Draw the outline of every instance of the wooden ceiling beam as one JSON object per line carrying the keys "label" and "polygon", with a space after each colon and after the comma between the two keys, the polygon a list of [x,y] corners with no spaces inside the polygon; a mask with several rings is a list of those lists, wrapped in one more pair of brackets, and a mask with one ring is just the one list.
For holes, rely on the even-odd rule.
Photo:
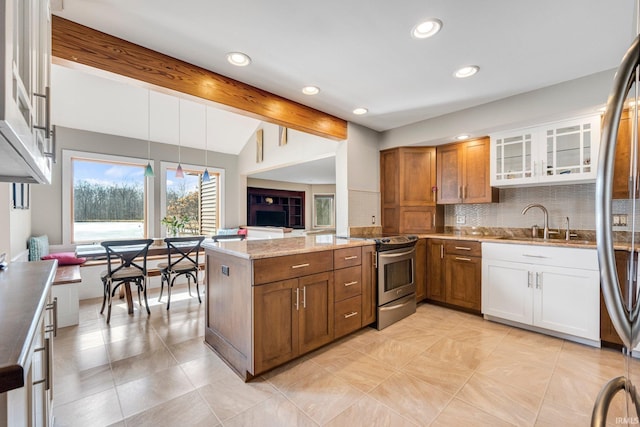
{"label": "wooden ceiling beam", "polygon": [[64,63],[68,62],[91,67],[224,105],[232,111],[282,126],[335,140],[345,140],[347,136],[347,122],[341,119],[202,68],[84,26],[54,15],[52,19],[52,56]]}

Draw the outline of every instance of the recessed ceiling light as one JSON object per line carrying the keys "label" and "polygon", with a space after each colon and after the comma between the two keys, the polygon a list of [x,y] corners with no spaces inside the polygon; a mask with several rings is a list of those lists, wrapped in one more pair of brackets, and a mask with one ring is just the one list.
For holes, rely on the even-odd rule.
{"label": "recessed ceiling light", "polygon": [[442,26],[442,22],[438,19],[432,18],[418,24],[413,28],[411,33],[414,38],[421,39],[428,38],[436,34],[441,30]]}
{"label": "recessed ceiling light", "polygon": [[239,52],[231,52],[227,54],[227,59],[230,64],[237,66],[246,66],[250,64],[251,60],[249,56],[243,53]]}
{"label": "recessed ceiling light", "polygon": [[367,113],[368,111],[368,109],[360,107],[353,110],[353,114],[358,115],[363,115]]}
{"label": "recessed ceiling light", "polygon": [[307,86],[303,88],[302,91],[305,95],[315,95],[319,93],[320,91],[321,90],[317,87],[315,86]]}
{"label": "recessed ceiling light", "polygon": [[474,65],[469,65],[471,66],[466,66],[462,67],[456,71],[455,70],[454,76],[458,78],[466,78],[474,75],[479,71],[479,67]]}
{"label": "recessed ceiling light", "polygon": [[457,138],[455,139],[460,140],[464,140],[469,138],[471,136],[467,134],[462,134],[455,137]]}

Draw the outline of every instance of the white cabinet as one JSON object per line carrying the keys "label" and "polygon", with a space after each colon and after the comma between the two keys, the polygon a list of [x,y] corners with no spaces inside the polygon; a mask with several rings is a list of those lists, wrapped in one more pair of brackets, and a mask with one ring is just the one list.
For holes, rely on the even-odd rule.
{"label": "white cabinet", "polygon": [[599,275],[596,249],[568,248],[495,243],[484,242],[482,249],[483,256],[482,275],[482,312],[486,316],[541,328],[542,333],[546,330],[586,339],[594,343],[600,341],[599,300]]}
{"label": "white cabinet", "polygon": [[554,183],[575,183],[595,180],[600,136],[600,115],[593,115],[584,117],[499,133],[491,135],[491,154],[490,158],[491,186],[503,187],[507,186],[540,185]]}
{"label": "white cabinet", "polygon": [[2,48],[0,52],[0,151],[0,181],[49,183],[51,176],[52,135],[49,110],[50,102],[49,91],[51,52],[51,18],[48,0],[0,0],[0,17],[2,21]]}

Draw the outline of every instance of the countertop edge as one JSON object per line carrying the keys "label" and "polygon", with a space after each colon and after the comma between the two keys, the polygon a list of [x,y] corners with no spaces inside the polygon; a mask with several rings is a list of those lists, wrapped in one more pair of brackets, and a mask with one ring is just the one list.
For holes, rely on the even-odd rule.
{"label": "countertop edge", "polygon": [[[333,250],[354,247],[362,247],[376,244],[371,240],[359,239],[339,238],[341,243],[322,243],[305,245],[293,248],[286,247],[289,239],[300,239],[298,238],[284,238],[282,239],[258,240],[219,242],[215,244],[208,244],[204,245],[205,249],[250,260],[317,252],[322,251]],[[257,248],[248,249],[252,242],[256,242]],[[264,249],[259,247],[264,245]],[[282,246],[280,249],[276,246]]]}

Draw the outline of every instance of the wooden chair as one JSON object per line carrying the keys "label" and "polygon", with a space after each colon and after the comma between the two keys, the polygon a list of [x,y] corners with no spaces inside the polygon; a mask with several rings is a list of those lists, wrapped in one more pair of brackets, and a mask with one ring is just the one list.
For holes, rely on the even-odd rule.
{"label": "wooden chair", "polygon": [[151,239],[139,239],[135,240],[105,241],[100,244],[105,248],[107,257],[107,270],[100,274],[104,286],[103,301],[100,313],[103,313],[105,306],[108,300],[108,306],[107,323],[110,323],[112,300],[118,287],[123,284],[135,283],[137,285],[139,305],[142,306],[140,296],[141,290],[144,296],[146,310],[149,316],[151,314],[148,306],[146,285],[147,283],[147,255],[149,247],[154,241]]}
{"label": "wooden chair", "polygon": [[204,236],[186,236],[186,237],[164,238],[167,245],[167,263],[159,263],[158,267],[161,271],[161,289],[158,301],[160,301],[162,297],[165,281],[168,289],[167,311],[170,307],[171,295],[171,290],[176,279],[181,276],[187,277],[189,295],[191,296],[191,292],[190,283],[192,278],[195,283],[198,299],[201,304],[201,298],[199,290],[198,272],[199,270],[199,256]]}

